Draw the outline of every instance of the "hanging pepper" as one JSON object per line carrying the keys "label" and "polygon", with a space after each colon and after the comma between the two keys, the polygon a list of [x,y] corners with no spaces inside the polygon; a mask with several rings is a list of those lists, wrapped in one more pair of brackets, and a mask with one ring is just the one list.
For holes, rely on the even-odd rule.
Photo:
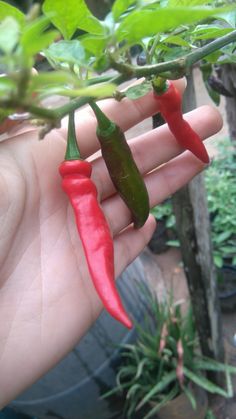
{"label": "hanging pepper", "polygon": [[198,134],[193,130],[187,121],[183,119],[182,110],[182,99],[180,93],[171,81],[162,81],[160,82],[158,78],[153,80],[154,97],[158,102],[161,115],[162,115],[168,125],[170,130],[182,148],[189,150],[204,163],[209,163],[209,157],[206,149]]}
{"label": "hanging pepper", "polygon": [[107,221],[97,200],[97,189],[91,179],[92,166],[90,162],[85,161],[81,159],[76,139],[74,120],[74,113],[72,112],[69,116],[68,139],[65,160],[61,164],[59,168],[59,172],[62,177],[62,187],[69,199],[74,211],[77,227],[83,247],[89,271],[94,285],[99,296],[108,312],[116,319],[125,325],[126,327],[131,328],[132,324],[125,311],[118,293],[115,286],[114,271],[114,253],[113,242]]}
{"label": "hanging pepper", "polygon": [[95,102],[91,102],[90,104],[96,116],[98,125],[96,133],[100,143],[102,155],[113,183],[117,191],[131,212],[133,222],[135,228],[139,228],[143,226],[147,219],[149,214],[150,205],[149,204],[149,198],[145,183],[141,175],[133,158],[130,148],[120,127],[110,120],[101,110]]}

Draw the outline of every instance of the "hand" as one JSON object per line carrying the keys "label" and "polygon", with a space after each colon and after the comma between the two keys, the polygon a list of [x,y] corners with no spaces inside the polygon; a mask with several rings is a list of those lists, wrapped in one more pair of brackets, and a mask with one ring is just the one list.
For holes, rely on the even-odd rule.
{"label": "hand", "polygon": [[[0,407],[9,402],[51,368],[74,347],[96,319],[102,309],[101,304],[92,285],[75,225],[73,213],[68,203],[68,199],[60,187],[61,180],[57,170],[59,163],[63,160],[66,144],[66,129],[51,131],[44,141],[39,141],[36,128],[24,133],[17,134],[0,144],[0,194],[1,198],[0,293]],[[189,152],[183,153],[165,125],[157,130],[148,132],[130,141],[134,156],[147,184],[152,206],[158,204],[186,183],[204,168],[203,164]],[[132,228],[129,210],[115,192],[102,159],[98,156],[93,158],[93,179],[97,186],[102,206],[114,236],[116,277],[120,274],[130,262],[134,260],[149,241],[155,228],[155,221],[151,215],[143,228],[136,230]],[[102,103],[104,111],[125,130],[157,112],[156,103],[150,94],[134,102],[123,100],[120,104],[110,99]],[[77,113],[78,141],[83,157],[90,157],[99,147],[95,134],[95,119],[91,110],[87,108]],[[217,132],[221,127],[222,122],[219,113],[213,108],[206,106],[188,114],[187,118],[203,139]],[[183,81],[179,81],[175,84],[183,91]]]}

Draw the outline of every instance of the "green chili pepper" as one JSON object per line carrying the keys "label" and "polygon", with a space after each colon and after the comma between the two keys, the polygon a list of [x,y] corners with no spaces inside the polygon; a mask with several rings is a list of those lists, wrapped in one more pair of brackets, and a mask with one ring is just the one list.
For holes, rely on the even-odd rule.
{"label": "green chili pepper", "polygon": [[135,228],[139,228],[143,226],[149,215],[149,198],[145,183],[141,175],[133,158],[130,148],[120,127],[110,120],[101,110],[95,102],[91,102],[90,104],[96,116],[98,124],[96,133],[101,146],[101,152],[113,183],[117,191],[131,212]]}

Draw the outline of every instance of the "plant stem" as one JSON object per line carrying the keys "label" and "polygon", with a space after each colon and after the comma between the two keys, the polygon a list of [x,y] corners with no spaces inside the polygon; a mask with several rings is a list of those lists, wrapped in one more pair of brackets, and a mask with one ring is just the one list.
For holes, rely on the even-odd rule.
{"label": "plant stem", "polygon": [[72,111],[69,114],[68,125],[67,144],[67,146],[65,156],[65,160],[76,160],[81,159],[79,148],[77,143],[75,125],[75,113],[76,112]]}
{"label": "plant stem", "polygon": [[203,58],[208,55],[214,52],[231,43],[232,42],[236,41],[236,29],[228,34],[225,35],[207,44],[193,52],[189,53],[186,57],[187,66],[190,67],[195,63]]}
{"label": "plant stem", "polygon": [[123,63],[114,63],[114,61],[110,61],[113,68],[121,72],[124,76],[128,75],[137,78],[142,77],[160,74],[167,72],[173,73],[174,79],[179,72],[179,77],[183,76],[191,66],[206,56],[218,50],[232,42],[236,41],[236,29],[228,34],[225,35],[199,48],[183,57],[178,58],[174,60],[156,64],[152,65],[148,65],[140,67],[127,65]]}
{"label": "plant stem", "polygon": [[[154,75],[159,75],[174,79],[179,78],[186,74],[189,69],[197,62],[213,52],[235,41],[236,41],[236,30],[235,30],[199,48],[183,57],[170,61],[159,63],[154,65],[138,66],[133,66],[129,64],[121,63],[116,62],[113,57],[110,60],[111,68],[117,70],[120,74],[110,76],[110,80],[117,85],[132,78],[139,78]],[[34,116],[43,119],[56,122],[71,112],[83,106],[92,100],[92,97],[81,97],[72,100],[66,104],[55,109],[50,109],[22,103],[16,103],[10,100],[6,101],[0,101],[0,107],[11,109],[11,110],[19,107],[22,111],[29,112]],[[96,84],[96,81],[101,81],[100,77],[94,79],[90,84]],[[104,76],[104,80],[109,80],[109,76]]]}

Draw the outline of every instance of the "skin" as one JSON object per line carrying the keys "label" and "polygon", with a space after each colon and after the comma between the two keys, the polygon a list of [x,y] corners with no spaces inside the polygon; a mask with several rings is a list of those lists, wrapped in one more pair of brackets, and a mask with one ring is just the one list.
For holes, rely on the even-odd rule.
{"label": "skin", "polygon": [[[67,199],[60,186],[61,180],[57,170],[59,163],[63,160],[66,144],[66,130],[65,125],[59,130],[54,130],[42,141],[37,141],[37,129],[24,127],[25,133],[9,133],[9,139],[0,143],[0,194],[1,198],[0,213],[0,327],[0,407],[4,406],[49,370],[74,347],[100,314],[102,307],[91,282],[76,229],[72,212]],[[152,207],[158,204],[186,183],[204,168],[204,164],[189,152],[182,152],[166,125],[154,131],[150,131],[130,141],[137,164],[145,177]],[[115,192],[102,159],[97,155],[93,158],[93,179],[98,189],[101,204],[114,236],[116,277],[138,256],[150,239],[155,228],[155,222],[152,215],[140,230],[134,230],[130,224],[130,213]],[[157,105],[151,94],[133,102],[124,99],[120,104],[112,100],[102,102],[103,109],[124,131],[157,112]],[[95,119],[90,109],[84,109],[77,114],[78,141],[83,157],[87,158],[99,149],[98,142],[95,136]],[[205,106],[185,116],[203,140],[215,133],[222,127],[222,121],[217,109]],[[183,92],[185,84],[183,80],[176,82],[176,86]]]}

